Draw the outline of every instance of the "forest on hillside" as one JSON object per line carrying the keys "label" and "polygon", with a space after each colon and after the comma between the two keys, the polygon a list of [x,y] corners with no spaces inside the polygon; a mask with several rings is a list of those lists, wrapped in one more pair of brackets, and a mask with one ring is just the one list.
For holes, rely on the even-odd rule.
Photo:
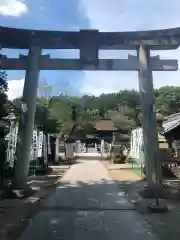
{"label": "forest on hillside", "polygon": [[[98,97],[85,95],[81,97],[77,97],[64,95],[52,97],[48,100],[42,98],[37,100],[35,123],[35,127],[49,133],[60,133],[67,134],[70,132],[75,121],[78,126],[85,129],[88,132],[97,121],[101,119],[112,119],[115,126],[119,129],[127,130],[127,131],[140,125],[140,118],[141,114],[139,94],[138,91],[132,90],[122,90],[117,93],[103,94]],[[180,87],[170,86],[166,86],[155,90],[156,103],[156,107],[160,112],[163,117],[180,111]],[[21,99],[16,99],[12,102],[9,102],[9,110],[15,114],[17,121],[20,115],[21,103]]]}

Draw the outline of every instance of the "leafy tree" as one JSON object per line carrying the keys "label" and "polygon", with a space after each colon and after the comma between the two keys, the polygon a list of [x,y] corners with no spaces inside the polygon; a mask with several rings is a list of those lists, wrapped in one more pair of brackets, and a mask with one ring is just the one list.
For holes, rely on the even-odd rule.
{"label": "leafy tree", "polygon": [[117,114],[113,116],[112,119],[114,123],[114,124],[117,128],[123,132],[128,132],[133,129],[136,125],[134,120],[129,118],[130,117],[121,114]]}
{"label": "leafy tree", "polygon": [[51,111],[51,115],[53,118],[58,120],[60,124],[61,128],[60,127],[59,131],[65,134],[68,134],[71,130],[73,126],[74,122],[72,120],[72,103],[70,98],[66,96],[62,96],[58,97],[53,97],[51,100],[51,107],[50,105]]}
{"label": "leafy tree", "polygon": [[7,75],[5,71],[0,71],[0,117],[6,117],[8,114],[8,104],[7,106],[8,102],[7,93],[8,90]]}
{"label": "leafy tree", "polygon": [[[108,117],[113,120],[113,121],[118,128],[122,130],[126,129],[128,131],[133,127],[140,126],[140,118],[141,114],[139,92],[134,90],[122,90],[117,93],[103,94],[98,97],[85,95],[86,96],[78,97],[64,95],[51,97],[52,98],[48,105],[46,99],[38,99],[36,112],[35,123],[36,127],[40,129],[44,126],[48,132],[60,132],[66,134],[70,132],[73,126],[74,122],[72,118],[72,107],[74,106],[76,110],[76,123],[79,127],[84,128],[87,132],[91,130],[95,122],[104,117]],[[180,111],[180,87],[170,86],[166,86],[155,90],[156,104],[156,108],[161,112],[162,116],[166,116],[173,113]],[[21,108],[21,103],[20,99],[16,99],[11,103],[14,104],[14,111],[16,116],[18,116]],[[44,122],[46,118],[46,126]]]}
{"label": "leafy tree", "polygon": [[44,133],[58,133],[60,131],[61,125],[60,121],[59,121],[52,116],[52,112],[48,105],[43,105],[43,104],[38,102],[36,106],[35,123],[36,128],[41,131],[44,131]]}
{"label": "leafy tree", "polygon": [[22,99],[20,98],[16,98],[18,99],[14,99],[11,103],[10,101],[9,103],[11,110],[12,114],[13,113],[16,118],[16,121],[19,122],[21,113],[21,109]]}
{"label": "leafy tree", "polygon": [[89,133],[93,130],[94,124],[99,118],[98,114],[94,114],[96,113],[97,113],[97,112],[90,109],[83,109],[85,110],[80,112],[82,113],[78,115],[77,122],[78,126],[79,126],[84,129],[87,133]]}
{"label": "leafy tree", "polygon": [[161,110],[161,114],[162,113],[165,115],[167,115],[180,111],[180,87],[170,86],[166,86],[161,88],[157,90],[156,90],[155,94],[156,98],[156,104],[157,108]]}
{"label": "leafy tree", "polygon": [[[51,115],[51,110],[44,99],[38,99],[37,101],[35,117],[35,123],[34,121],[35,127],[39,130],[43,131],[46,133],[55,133],[59,132],[60,128],[60,123],[57,119],[53,118],[52,113]],[[17,98],[10,103],[12,111],[16,118],[17,122],[19,121],[21,112],[21,106],[22,102],[21,98]]]}

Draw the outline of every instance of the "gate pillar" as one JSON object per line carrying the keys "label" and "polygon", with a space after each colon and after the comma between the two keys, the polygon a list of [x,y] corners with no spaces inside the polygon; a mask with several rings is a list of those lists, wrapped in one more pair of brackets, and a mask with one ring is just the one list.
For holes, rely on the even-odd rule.
{"label": "gate pillar", "polygon": [[140,98],[142,114],[142,119],[141,119],[143,130],[144,150],[146,167],[147,169],[147,178],[149,187],[155,188],[153,187],[160,182],[161,176],[161,166],[159,156],[158,158],[159,153],[159,149],[157,129],[156,119],[155,98],[154,90],[153,85],[153,80],[152,71],[149,66],[150,54],[150,48],[146,45],[140,45],[138,52],[139,62],[140,66],[139,75],[139,86]]}
{"label": "gate pillar", "polygon": [[42,50],[42,48],[36,44],[32,44],[29,49],[28,58],[28,63],[27,65],[23,92],[22,103],[21,115],[19,125],[18,135],[16,151],[16,156],[14,169],[13,184],[12,189],[22,189],[26,187],[28,175],[30,155],[32,141],[34,122],[35,113],[36,109],[37,91],[38,87],[39,69],[39,60]]}

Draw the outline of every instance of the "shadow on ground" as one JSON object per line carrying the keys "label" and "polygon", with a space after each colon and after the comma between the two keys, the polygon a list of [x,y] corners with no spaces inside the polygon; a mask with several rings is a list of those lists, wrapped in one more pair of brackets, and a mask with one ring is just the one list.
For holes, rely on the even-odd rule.
{"label": "shadow on ground", "polygon": [[[142,188],[146,182],[143,180],[133,182],[131,181],[118,181],[118,186],[116,181],[107,180],[102,178],[101,180],[88,182],[76,181],[68,182],[62,181],[58,187],[57,187],[55,195],[50,196],[47,200],[41,202],[41,209],[45,213],[49,211],[51,212],[54,211],[58,213],[59,209],[65,213],[69,216],[70,213],[77,211],[95,212],[102,211],[108,212],[115,211],[119,215],[125,214],[124,219],[128,218],[127,216],[136,210],[135,205],[129,203],[126,199],[126,196],[131,201],[127,193],[131,193],[133,189],[137,190]],[[168,240],[170,235],[172,240],[178,240],[180,231],[179,228],[180,215],[178,209],[172,208],[168,213],[160,215],[156,214],[150,214],[144,211],[143,215],[137,215],[137,218],[133,220],[133,214],[131,217],[134,225],[142,223],[143,229],[151,229],[156,236],[157,234],[158,240]],[[54,215],[53,218],[58,218],[58,215]],[[143,219],[146,220],[147,224],[142,221]],[[129,222],[125,224],[130,224]],[[119,185],[119,189],[117,189]]]}
{"label": "shadow on ground", "polygon": [[167,213],[161,214],[152,214],[146,209],[149,204],[155,203],[155,200],[149,199],[139,199],[139,194],[138,194],[146,183],[146,180],[134,181],[136,182],[128,181],[118,181],[119,188],[126,193],[126,195],[129,201],[134,203],[136,210],[141,214],[148,224],[153,232],[157,235],[159,240],[168,240],[169,238],[172,240],[178,240],[180,235],[180,230],[179,226],[180,218],[180,190],[179,179],[173,180],[163,180],[166,187],[166,199],[160,199],[160,203],[164,203],[168,206],[169,210]]}
{"label": "shadow on ground", "polygon": [[[101,179],[100,181],[84,182],[80,181],[68,182],[62,181],[57,187],[55,191],[49,193],[51,194],[44,195],[34,204],[28,205],[25,198],[23,206],[20,199],[9,199],[8,201],[9,208],[2,204],[4,200],[0,201],[0,222],[0,239],[7,240],[17,240],[25,229],[33,222],[33,218],[37,215],[40,210],[43,210],[43,212],[53,211],[57,212],[60,210],[67,212],[68,216],[68,212],[85,211],[91,211],[95,212],[102,211],[106,211],[135,210],[133,205],[129,204],[124,197],[123,193],[118,192],[118,188],[117,184],[113,181],[108,181],[105,179]],[[44,176],[40,178],[36,179],[36,175],[32,181],[34,186],[44,184]],[[54,177],[48,176],[46,180],[48,184]],[[34,200],[33,195],[31,197],[32,203]],[[93,196],[100,196],[97,198]]]}
{"label": "shadow on ground", "polygon": [[[0,213],[0,239],[15,240],[19,237],[24,229],[33,222],[32,218],[41,210],[46,213],[46,212],[55,211],[56,213],[60,210],[65,212],[69,217],[68,213],[79,211],[94,212],[103,211],[108,212],[115,211],[119,216],[123,214],[125,220],[130,219],[126,216],[131,216],[134,227],[141,222],[145,230],[147,226],[142,221],[144,219],[148,222],[149,226],[158,237],[161,240],[169,240],[169,236],[171,236],[171,240],[178,240],[180,232],[179,227],[180,218],[179,209],[173,208],[167,213],[162,215],[150,214],[144,211],[143,215],[137,214],[137,218],[133,220],[134,215],[133,214],[136,209],[136,204],[131,204],[133,199],[137,200],[138,196],[138,192],[142,190],[146,182],[145,180],[131,181],[120,181],[108,180],[103,178],[92,181],[77,181],[76,176],[70,180],[72,181],[66,181],[62,180],[57,186],[56,190],[47,195],[42,196],[36,205],[27,209],[27,205],[18,209],[19,213],[17,211],[14,206],[8,214],[14,217],[7,219],[7,229],[1,223],[6,216]],[[47,184],[47,187],[57,176],[48,176],[45,180],[43,175],[37,179],[32,177],[32,183],[36,187],[42,184]],[[172,185],[176,183],[178,186],[179,181],[175,180]],[[68,218],[66,223],[71,222],[71,218]],[[7,233],[10,225],[10,230],[6,235],[6,229]],[[126,222],[127,227],[130,222]],[[24,211],[25,215],[21,215]],[[168,187],[172,189],[172,186]],[[18,220],[16,215],[18,214]]]}
{"label": "shadow on ground", "polygon": [[167,240],[171,237],[171,240],[178,240],[180,235],[180,230],[179,226],[180,218],[180,183],[178,179],[169,175],[163,182],[166,189],[166,199],[160,199],[160,202],[164,203],[168,206],[169,210],[167,213],[161,214],[155,214],[149,213],[147,206],[150,204],[155,203],[155,199],[148,199],[140,198],[140,194],[139,194],[147,183],[144,179],[136,181],[117,181],[120,191],[124,191],[127,198],[131,203],[133,203],[137,211],[141,214],[148,224],[153,233],[157,235],[159,240]]}
{"label": "shadow on ground", "polygon": [[52,207],[54,208],[77,209],[81,210],[86,209],[93,210],[99,210],[103,209],[108,210],[126,210],[134,209],[134,206],[129,203],[126,198],[124,192],[120,192],[118,186],[116,182],[111,180],[107,180],[103,178],[97,181],[87,181],[89,182],[81,181],[73,181],[69,182],[61,181],[60,185],[56,188],[56,192],[48,199],[46,203],[43,207],[51,209]]}

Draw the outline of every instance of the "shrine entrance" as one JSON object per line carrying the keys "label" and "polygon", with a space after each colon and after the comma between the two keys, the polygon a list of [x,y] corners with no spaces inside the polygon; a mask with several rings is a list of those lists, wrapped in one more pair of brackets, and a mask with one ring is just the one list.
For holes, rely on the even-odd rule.
{"label": "shrine entrance", "polygon": [[[145,156],[147,168],[147,179],[149,183],[153,185],[155,181],[154,176],[160,176],[160,165],[157,160],[158,146],[155,106],[155,100],[152,75],[152,71],[176,71],[178,68],[177,60],[161,60],[159,56],[151,57],[150,54],[151,50],[162,50],[177,49],[180,44],[180,28],[175,29],[163,30],[131,32],[100,32],[97,30],[81,30],[77,32],[67,31],[43,31],[18,29],[1,27],[0,42],[2,48],[21,49],[29,49],[28,56],[21,55],[17,58],[3,58],[2,67],[5,70],[26,70],[26,74],[25,79],[23,95],[23,109],[19,124],[17,148],[16,152],[17,160],[15,164],[14,179],[13,183],[15,188],[23,188],[26,184],[28,175],[29,159],[35,114],[38,83],[39,71],[42,70],[85,70],[130,71],[138,71],[139,75],[139,87],[142,115],[142,124],[144,136],[144,140]],[[48,55],[42,55],[42,49],[80,49],[80,59],[53,59]],[[105,50],[137,50],[137,56],[129,55],[127,59],[98,59],[98,52],[100,49]]]}

